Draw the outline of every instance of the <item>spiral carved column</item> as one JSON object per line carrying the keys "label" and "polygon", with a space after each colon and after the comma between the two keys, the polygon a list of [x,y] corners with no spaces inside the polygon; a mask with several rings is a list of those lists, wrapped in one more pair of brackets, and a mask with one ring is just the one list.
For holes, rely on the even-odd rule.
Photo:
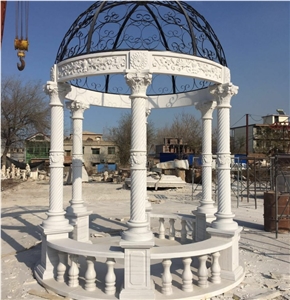
{"label": "spiral carved column", "polygon": [[51,139],[49,159],[50,159],[50,177],[49,200],[49,209],[47,213],[48,217],[43,223],[43,228],[45,232],[50,231],[63,232],[67,230],[71,231],[71,226],[69,226],[68,221],[64,216],[65,212],[63,208],[63,163],[64,159],[63,144],[63,127],[64,115],[63,102],[64,98],[71,88],[69,84],[65,83],[48,82],[45,88],[45,92],[50,96],[51,116]]}
{"label": "spiral carved column", "polygon": [[210,102],[206,103],[202,103],[198,104],[196,108],[201,111],[202,117],[202,198],[199,206],[196,210],[200,213],[203,213],[210,216],[214,216],[216,209],[214,205],[214,201],[212,199],[212,113],[216,106],[216,102]]}
{"label": "spiral carved column", "polygon": [[[150,214],[152,210],[152,206],[150,201],[149,203],[149,198],[146,190],[146,198],[145,203],[146,209],[144,210],[146,210],[148,225],[148,227],[149,231],[151,227],[150,220]],[[147,136],[148,122],[148,118],[151,112],[151,110],[150,109],[146,109],[146,143],[147,141]],[[147,182],[147,174],[146,176],[146,184]]]}
{"label": "spiral carved column", "polygon": [[234,215],[231,210],[231,189],[230,166],[231,161],[230,154],[230,110],[231,106],[230,103],[231,99],[238,91],[238,87],[233,85],[232,83],[227,83],[229,84],[220,85],[214,88],[210,92],[216,96],[218,113],[218,139],[217,160],[218,182],[218,210],[216,214],[217,219],[212,223],[212,227],[217,229],[230,231],[238,229],[238,225],[234,220],[233,222]]}
{"label": "spiral carved column", "polygon": [[154,286],[150,277],[150,248],[154,246],[154,242],[153,235],[148,225],[148,219],[146,215],[147,187],[147,170],[146,165],[147,159],[146,142],[147,138],[146,129],[146,102],[147,98],[146,93],[147,86],[151,83],[152,75],[148,72],[136,72],[127,73],[125,77],[127,83],[131,89],[131,109],[132,115],[130,160],[131,168],[131,196],[130,219],[127,224],[129,229],[123,233],[120,246],[124,248],[124,264],[125,268],[124,273],[124,286],[120,294],[120,299],[138,299],[141,295],[147,299],[155,299]]}
{"label": "spiral carved column", "polygon": [[85,104],[78,102],[72,102],[67,104],[67,107],[71,110],[73,122],[73,140],[72,163],[72,199],[70,202],[71,205],[67,208],[67,216],[74,227],[74,229],[71,234],[71,238],[84,242],[89,240],[89,221],[88,217],[91,212],[88,212],[84,204],[82,196],[82,179],[83,157],[83,144],[82,140],[83,122],[83,116],[85,109],[89,108],[89,106]]}
{"label": "spiral carved column", "polygon": [[63,122],[64,118],[63,103],[64,98],[70,90],[70,85],[66,83],[57,83],[52,81],[48,81],[45,87],[45,92],[50,96],[51,116],[51,145],[49,157],[50,161],[50,176],[49,199],[49,209],[47,213],[47,218],[40,227],[42,234],[41,259],[40,263],[35,266],[35,275],[38,280],[50,279],[54,277],[54,273],[55,267],[58,263],[59,259],[57,253],[47,246],[47,242],[56,239],[68,237],[68,233],[73,229],[69,222],[65,217],[65,212],[63,208],[63,163],[64,159],[63,146]]}
{"label": "spiral carved column", "polygon": [[148,221],[146,215],[146,211],[147,183],[146,179],[147,177],[147,170],[146,166],[147,158],[146,139],[147,141],[146,126],[146,98],[147,100],[146,92],[147,86],[151,83],[152,75],[148,73],[132,72],[125,76],[127,84],[130,86],[132,92],[130,97],[132,102],[131,109],[132,115],[131,138],[130,163],[131,177],[131,196],[130,219],[127,224],[129,229],[123,233],[122,239],[132,242],[149,241],[153,239],[153,235],[148,226]]}

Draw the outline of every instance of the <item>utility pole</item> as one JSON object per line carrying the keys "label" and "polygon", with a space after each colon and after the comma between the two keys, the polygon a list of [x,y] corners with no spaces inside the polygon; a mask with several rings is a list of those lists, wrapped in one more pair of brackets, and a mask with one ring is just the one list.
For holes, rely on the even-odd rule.
{"label": "utility pole", "polygon": [[248,125],[249,121],[249,114],[246,114],[246,156],[248,156],[249,142],[248,143],[249,138],[249,134],[248,130],[249,124]]}

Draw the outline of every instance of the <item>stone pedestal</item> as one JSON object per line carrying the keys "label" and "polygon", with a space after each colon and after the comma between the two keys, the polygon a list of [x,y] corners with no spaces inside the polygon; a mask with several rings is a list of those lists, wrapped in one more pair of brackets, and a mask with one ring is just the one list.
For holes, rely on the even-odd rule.
{"label": "stone pedestal", "polygon": [[192,210],[193,215],[197,216],[196,217],[195,229],[194,234],[194,241],[197,242],[202,241],[208,238],[207,227],[207,223],[210,223],[215,220],[215,216],[214,216],[211,214],[207,214],[201,213],[197,210],[193,211]]}
{"label": "stone pedestal", "polygon": [[220,251],[220,255],[219,262],[221,269],[221,277],[225,279],[236,281],[243,276],[244,272],[244,268],[240,265],[239,256],[239,246],[240,234],[243,229],[242,227],[238,227],[236,230],[230,231],[223,231],[212,228],[207,228],[207,232],[210,236],[215,237],[226,240],[232,240],[233,244],[232,247],[228,248],[224,250]]}
{"label": "stone pedestal", "polygon": [[120,299],[132,300],[136,300],[140,299],[144,300],[148,299],[155,299],[155,295],[154,293],[155,289],[154,284],[150,276],[150,250],[154,245],[153,239],[152,241],[144,242],[136,244],[124,241],[121,241],[120,246],[124,248],[125,255],[124,278],[124,286],[120,294]]}

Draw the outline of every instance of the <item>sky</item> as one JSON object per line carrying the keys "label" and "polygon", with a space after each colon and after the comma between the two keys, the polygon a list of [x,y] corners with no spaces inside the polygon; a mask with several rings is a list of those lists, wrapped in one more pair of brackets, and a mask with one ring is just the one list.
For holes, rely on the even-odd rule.
{"label": "sky", "polygon": [[[277,109],[283,109],[286,114],[290,114],[290,2],[286,1],[190,1],[189,3],[208,21],[218,38],[223,48],[231,73],[232,83],[240,88],[238,94],[231,99],[231,127],[246,125],[246,114],[249,114],[249,123],[262,123],[261,117],[270,114],[275,114]],[[1,77],[10,76],[18,77],[23,80],[33,80],[40,81],[43,86],[50,78],[50,70],[54,62],[60,43],[74,20],[94,2],[80,1],[31,1],[29,5],[29,23],[28,28],[29,50],[26,54],[26,66],[24,70],[19,72],[16,65],[19,61],[16,50],[14,50],[15,26],[15,2],[8,1],[1,52]],[[85,111],[83,129],[90,132],[103,133],[109,127],[117,126],[120,118],[127,110],[98,107],[92,107]],[[197,119],[201,119],[201,114],[193,107],[189,108],[159,109],[153,110],[148,118],[158,128],[171,124],[172,118],[182,112],[192,113]],[[69,112],[65,109],[66,130],[70,130]],[[214,114],[213,126],[216,127],[216,118]]]}

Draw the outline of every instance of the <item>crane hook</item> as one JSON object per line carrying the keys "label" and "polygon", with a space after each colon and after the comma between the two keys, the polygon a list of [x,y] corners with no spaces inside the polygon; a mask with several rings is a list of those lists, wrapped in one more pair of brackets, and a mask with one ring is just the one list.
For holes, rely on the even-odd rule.
{"label": "crane hook", "polygon": [[17,63],[17,67],[19,71],[22,71],[25,67],[25,61],[24,60],[21,56],[19,57],[21,64]]}

